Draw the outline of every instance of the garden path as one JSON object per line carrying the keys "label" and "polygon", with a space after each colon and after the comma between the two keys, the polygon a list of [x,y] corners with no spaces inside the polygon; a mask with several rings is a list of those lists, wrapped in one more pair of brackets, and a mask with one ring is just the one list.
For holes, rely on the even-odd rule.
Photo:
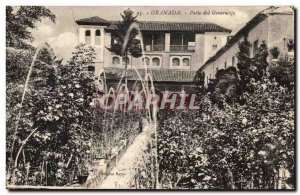
{"label": "garden path", "polygon": [[135,138],[133,142],[128,148],[121,158],[117,163],[110,173],[97,189],[128,189],[132,183],[134,179],[135,173],[136,175],[135,168],[137,168],[137,164],[138,162],[142,162],[143,154],[146,149],[151,137],[151,132],[154,126],[150,125],[146,125],[141,133]]}

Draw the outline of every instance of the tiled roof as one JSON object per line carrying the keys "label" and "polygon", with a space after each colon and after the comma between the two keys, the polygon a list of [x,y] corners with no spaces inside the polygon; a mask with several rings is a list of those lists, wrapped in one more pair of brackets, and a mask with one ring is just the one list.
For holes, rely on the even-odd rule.
{"label": "tiled roof", "polygon": [[[154,82],[193,82],[196,74],[196,71],[190,70],[182,70],[162,69],[149,69],[147,70],[151,73]],[[109,80],[114,80],[119,81],[124,71],[124,69],[120,68],[106,67],[104,70],[106,75],[106,79]],[[128,80],[133,80],[131,81],[139,80],[139,76],[138,75],[134,69],[128,69],[127,72],[127,76]],[[143,69],[137,69],[140,75],[144,80],[145,77],[145,70]]]}
{"label": "tiled roof", "polygon": [[79,19],[80,20],[76,20],[76,23],[80,25],[104,25],[102,24],[107,25],[111,24],[109,22],[109,21],[106,20],[97,16],[94,16],[94,17]]}
{"label": "tiled roof", "polygon": [[[213,23],[199,22],[176,22],[154,21],[138,21],[139,26],[142,31],[185,31],[206,32],[230,32],[232,31],[226,28],[225,28]],[[107,26],[106,30],[108,30],[112,31],[117,29],[119,21],[108,21],[104,19],[97,16],[81,19],[76,21],[77,24],[82,25],[105,25]]]}
{"label": "tiled roof", "polygon": [[[203,22],[199,23],[189,22],[182,23],[184,22],[174,22],[154,21],[138,21],[139,26],[142,31],[185,31],[206,32],[230,32],[232,31],[226,28],[225,28],[213,23],[207,23]],[[111,25],[107,27],[107,30],[116,30],[117,28],[117,22],[111,22]]]}

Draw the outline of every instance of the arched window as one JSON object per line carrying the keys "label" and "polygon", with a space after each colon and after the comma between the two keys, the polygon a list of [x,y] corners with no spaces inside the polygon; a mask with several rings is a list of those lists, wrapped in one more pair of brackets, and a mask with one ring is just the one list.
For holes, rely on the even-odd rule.
{"label": "arched window", "polygon": [[127,57],[123,57],[122,60],[123,65],[127,64],[128,66],[129,64],[129,58]]}
{"label": "arched window", "polygon": [[90,30],[86,30],[85,33],[85,44],[90,45],[91,45],[91,31]]}
{"label": "arched window", "polygon": [[183,61],[183,66],[190,66],[190,60],[188,58],[184,58]]}
{"label": "arched window", "polygon": [[150,64],[150,59],[147,57],[146,57],[142,59],[143,61],[143,66],[144,64],[145,62],[145,65],[149,66]]}
{"label": "arched window", "polygon": [[119,65],[120,63],[120,58],[118,57],[113,57],[112,60],[113,65]]}
{"label": "arched window", "polygon": [[96,30],[95,33],[95,45],[100,45],[101,43],[101,34],[100,30]]}
{"label": "arched window", "polygon": [[173,58],[172,61],[172,66],[180,66],[180,60],[177,58]]}
{"label": "arched window", "polygon": [[160,66],[160,59],[156,57],[152,59],[152,66]]}

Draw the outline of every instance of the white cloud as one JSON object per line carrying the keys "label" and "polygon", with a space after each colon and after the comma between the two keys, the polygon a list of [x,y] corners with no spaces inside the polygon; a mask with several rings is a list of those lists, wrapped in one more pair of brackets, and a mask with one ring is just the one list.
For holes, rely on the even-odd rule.
{"label": "white cloud", "polygon": [[49,38],[49,40],[47,41],[49,44],[53,49],[56,55],[56,56],[61,57],[64,59],[64,62],[70,59],[72,52],[77,44],[78,44],[78,39],[76,35],[72,32],[65,32],[58,35],[59,36]]}
{"label": "white cloud", "polygon": [[48,36],[52,34],[54,30],[52,26],[50,25],[46,25],[48,24],[40,23],[42,24],[38,25],[36,34],[37,33],[38,33],[42,35],[46,35]]}
{"label": "white cloud", "polygon": [[74,33],[70,32],[65,32],[60,34],[56,37],[53,37],[49,39],[49,44],[54,48],[66,48],[73,47],[78,43],[78,39],[76,35]]}

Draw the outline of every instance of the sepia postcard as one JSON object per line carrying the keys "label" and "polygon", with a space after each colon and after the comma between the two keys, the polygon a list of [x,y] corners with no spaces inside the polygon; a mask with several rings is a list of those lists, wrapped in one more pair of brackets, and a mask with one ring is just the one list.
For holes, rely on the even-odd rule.
{"label": "sepia postcard", "polygon": [[6,188],[12,190],[168,190],[255,190],[296,190],[295,135],[295,10],[294,6],[196,6],[190,7],[134,6],[120,7],[96,6],[6,6]]}

